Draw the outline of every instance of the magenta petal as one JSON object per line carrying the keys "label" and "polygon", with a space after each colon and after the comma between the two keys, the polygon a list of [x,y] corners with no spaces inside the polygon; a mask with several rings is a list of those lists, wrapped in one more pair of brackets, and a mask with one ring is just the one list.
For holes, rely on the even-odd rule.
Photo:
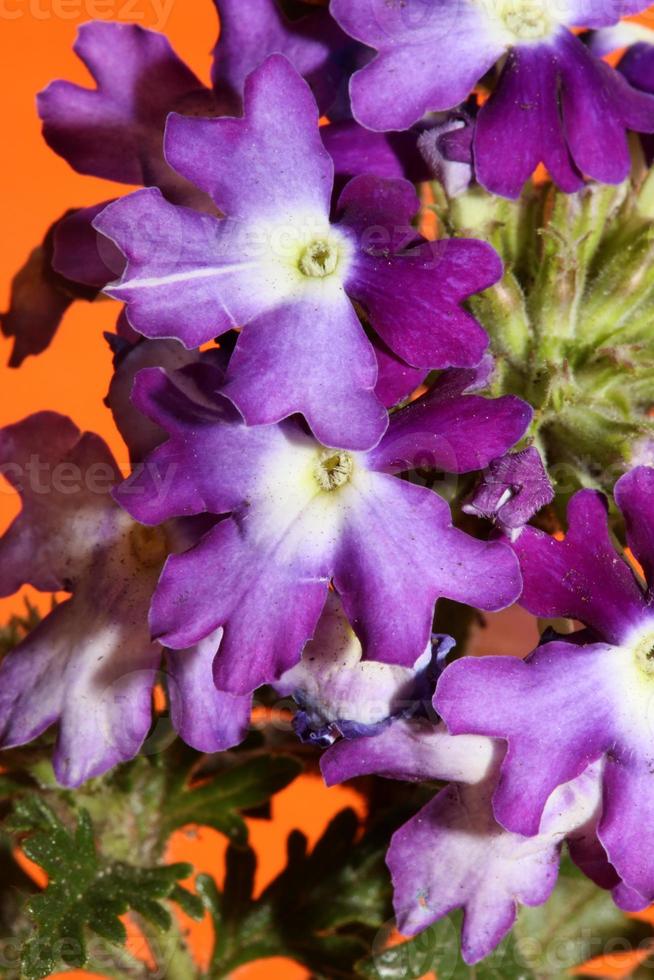
{"label": "magenta petal", "polygon": [[[578,776],[610,748],[613,740],[614,709],[610,693],[611,664],[615,649],[602,643],[582,647],[562,642],[551,642],[539,648],[526,663],[509,657],[464,658],[450,665],[442,674],[438,684],[434,705],[453,734],[472,732],[508,740],[508,749],[494,801],[495,815],[503,827],[526,836],[536,835],[547,799],[558,786]],[[578,711],[579,703],[594,705],[592,711]]]}
{"label": "magenta petal", "polygon": [[644,570],[649,588],[649,594],[651,599],[654,582],[654,469],[643,466],[634,469],[619,479],[615,486],[614,492],[615,500],[625,519],[629,547]]}
{"label": "magenta petal", "polygon": [[380,401],[388,408],[395,406],[413,393],[422,383],[429,372],[427,368],[415,368],[408,365],[394,354],[379,338],[373,336],[372,341],[378,363],[378,375],[375,393]]}
{"label": "magenta petal", "polygon": [[[55,773],[60,784],[73,787],[136,755],[148,732],[151,720],[151,691],[162,651],[150,642],[144,620],[139,624],[128,616],[129,606],[113,610],[94,610],[87,595],[86,601],[77,597],[58,607],[24,642],[5,658],[0,669],[0,742],[5,748],[28,743],[58,719],[59,731],[54,757]],[[147,597],[140,610],[143,615],[147,607]]]}
{"label": "magenta petal", "polygon": [[333,160],[337,179],[343,180],[362,175],[371,175],[386,179],[408,179],[416,182],[428,178],[429,172],[418,148],[418,133],[413,131],[405,133],[379,133],[366,129],[351,119],[322,127],[321,134],[325,146]]}
{"label": "magenta petal", "polygon": [[[204,403],[200,391],[190,392],[187,377],[176,375],[173,383],[160,368],[151,368],[140,372],[133,387],[134,406],[172,437],[153,452],[117,490],[116,495],[122,506],[136,519],[145,524],[159,524],[175,516],[186,516],[208,512],[220,515],[239,509],[257,484],[257,476],[265,470],[268,458],[278,453],[281,457],[297,432],[296,427],[245,427],[240,415],[228,400],[216,398],[213,404]],[[218,387],[222,380],[222,371],[212,364],[209,369]],[[220,461],[220,477],[216,479],[216,464]]]}
{"label": "magenta petal", "polygon": [[599,828],[599,836],[611,863],[630,888],[651,902],[654,897],[654,843],[649,833],[644,831],[654,818],[654,794],[652,788],[651,762],[644,754],[640,757],[608,759],[605,773],[604,806]]}
{"label": "magenta petal", "polygon": [[[366,658],[412,666],[418,652],[424,651],[431,629],[434,602],[441,596],[488,609],[508,606],[520,592],[520,577],[507,547],[500,542],[486,543],[472,538],[452,526],[449,507],[436,493],[382,473],[371,473],[366,491],[353,500],[344,518],[334,572],[334,581],[349,619],[361,640]],[[401,577],[396,576],[398,567],[403,569]]]}
{"label": "magenta petal", "polygon": [[394,904],[400,930],[413,935],[456,908],[463,907],[462,954],[466,963],[473,964],[487,956],[507,933],[515,921],[518,902],[530,906],[540,905],[548,899],[556,881],[561,847],[566,835],[594,819],[599,803],[599,773],[591,770],[573,782],[559,788],[550,798],[537,836],[527,838],[503,830],[494,820],[491,799],[497,773],[490,767],[488,777],[475,785],[449,786],[393,836],[387,859],[395,885]]}
{"label": "magenta petal", "polygon": [[79,172],[131,184],[180,185],[179,181],[166,164],[163,155],[163,132],[166,116],[181,101],[204,87],[172,50],[166,37],[133,24],[119,24],[98,21],[80,26],[74,50],[88,68],[98,87],[93,91],[64,81],[55,82],[39,95],[38,104],[47,143]]}
{"label": "magenta petal", "polygon": [[186,743],[201,752],[211,753],[225,750],[238,744],[246,737],[251,715],[251,697],[238,697],[216,689],[213,679],[213,666],[220,643],[221,631],[209,636],[196,646],[186,650],[170,651],[166,654],[166,664],[169,677],[167,685],[172,724]]}
{"label": "magenta petal", "polygon": [[165,430],[151,420],[132,403],[132,393],[136,377],[140,371],[146,368],[161,367],[173,372],[197,361],[197,354],[186,350],[177,340],[148,341],[139,338],[137,343],[119,355],[105,403],[112,413],[116,426],[129,450],[131,463],[136,464],[140,462],[166,438]]}
{"label": "magenta petal", "polygon": [[503,46],[489,26],[486,14],[477,4],[452,0],[428,0],[417,7],[375,0],[353,3],[349,0],[332,0],[330,10],[343,29],[358,40],[378,51],[378,56],[367,66],[353,76],[350,89],[354,116],[361,124],[373,130],[406,130],[429,110],[442,110],[452,108],[465,100],[476,83],[503,53]]}
{"label": "magenta petal", "polygon": [[518,442],[528,428],[533,414],[530,405],[513,396],[491,399],[465,393],[475,373],[452,369],[443,374],[428,393],[391,416],[389,430],[382,445],[371,452],[374,467],[391,473],[414,469],[433,469],[453,473],[463,473],[484,468],[493,459]]}
{"label": "magenta petal", "polygon": [[108,201],[94,206],[77,210],[58,223],[54,232],[52,265],[55,272],[70,280],[90,286],[101,290],[122,273],[125,264],[122,253],[113,243],[98,233],[93,226],[94,219],[113,201]]}
{"label": "magenta petal", "polygon": [[502,266],[498,256],[490,246],[474,240],[452,239],[438,242],[423,242],[404,252],[389,255],[388,249],[374,243],[357,254],[347,286],[348,293],[364,307],[374,328],[388,347],[409,364],[417,367],[427,365],[432,368],[471,367],[478,364],[488,344],[487,335],[475,318],[462,309],[462,302],[474,293],[490,286],[501,277]]}
{"label": "magenta petal", "polygon": [[127,302],[129,322],[141,333],[152,338],[178,338],[189,348],[196,347],[237,325],[231,311],[236,305],[243,322],[265,308],[267,301],[253,295],[246,256],[240,255],[233,227],[227,222],[219,222],[212,216],[169,204],[157,188],[149,188],[123,198],[106,208],[93,222],[94,228],[117,244],[128,260],[123,278],[107,287],[106,294]]}
{"label": "magenta petal", "polygon": [[219,689],[245,695],[264,683],[274,681],[297,662],[303,645],[312,634],[325,601],[328,579],[315,574],[310,581],[300,567],[288,568],[283,563],[262,565],[260,555],[231,519],[218,524],[192,551],[168,559],[150,611],[153,633],[163,642],[176,648],[190,646],[224,623],[224,632],[219,654],[214,663],[214,680]]}
{"label": "magenta petal", "polygon": [[643,618],[644,597],[628,565],[616,552],[608,531],[606,505],[600,494],[590,490],[581,490],[571,500],[568,507],[568,533],[563,541],[530,527],[525,528],[513,545],[520,562],[524,583],[521,604],[534,615],[576,619],[591,627],[608,642],[619,643],[628,636]]}
{"label": "magenta petal", "polygon": [[396,720],[377,735],[351,740],[339,740],[321,756],[321,769],[327,785],[331,786],[359,776],[375,774],[394,779],[420,782],[438,779],[469,783],[483,779],[493,761],[495,749],[490,739],[476,736],[450,736],[443,725],[435,725],[426,719],[414,718],[406,720]]}

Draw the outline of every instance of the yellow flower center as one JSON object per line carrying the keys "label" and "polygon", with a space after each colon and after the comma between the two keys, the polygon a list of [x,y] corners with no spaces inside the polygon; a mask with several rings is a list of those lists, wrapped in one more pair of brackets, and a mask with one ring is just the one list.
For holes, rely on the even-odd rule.
{"label": "yellow flower center", "polygon": [[319,455],[314,468],[314,473],[317,483],[323,491],[331,492],[341,487],[350,481],[353,473],[354,463],[353,456],[349,452],[327,449]]}
{"label": "yellow flower center", "polygon": [[325,239],[313,242],[304,249],[299,259],[298,266],[302,274],[309,278],[325,278],[335,272],[339,261],[339,253],[334,244]]}
{"label": "yellow flower center", "polygon": [[645,673],[649,675],[654,675],[654,634],[649,633],[640,639],[633,649],[636,662],[639,668]]}
{"label": "yellow flower center", "polygon": [[549,36],[554,28],[555,22],[548,9],[547,0],[500,0],[500,19],[511,34],[519,41],[536,41]]}

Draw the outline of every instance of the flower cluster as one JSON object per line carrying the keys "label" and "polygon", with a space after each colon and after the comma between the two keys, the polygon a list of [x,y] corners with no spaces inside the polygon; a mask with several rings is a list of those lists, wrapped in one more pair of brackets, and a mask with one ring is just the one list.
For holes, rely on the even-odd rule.
{"label": "flower cluster", "polygon": [[[619,21],[647,6],[643,0],[332,0],[289,18],[274,0],[216,0],[221,29],[208,88],[175,54],[165,37],[136,26],[97,22],[82,27],[75,49],[96,81],[93,90],[57,80],[38,97],[45,139],[76,171],[142,188],[62,217],[20,275],[2,330],[15,338],[13,365],[48,346],[70,301],[102,294],[123,304],[110,342],[115,370],[107,400],[132,462],[126,479],[103,442],[56,413],[40,413],[0,431],[0,470],[22,497],[23,511],[0,541],[0,596],[23,586],[71,594],[0,663],[0,745],[23,746],[57,725],[53,764],[58,782],[72,788],[141,752],[153,723],[152,690],[164,688],[174,728],[188,745],[207,753],[234,747],[246,737],[254,692],[266,685],[296,702],[295,731],[308,745],[326,749],[320,764],[328,784],[367,774],[446,785],[393,836],[388,854],[399,929],[413,936],[456,908],[465,909],[461,955],[471,964],[488,955],[512,926],[519,904],[540,905],[552,893],[564,842],[574,863],[622,908],[635,911],[654,901],[652,700],[654,677],[654,476],[652,452],[651,385],[654,381],[651,138],[654,128],[654,44],[645,30]],[[461,625],[474,610],[499,611],[518,602],[534,616],[582,624],[576,632],[547,632],[528,658],[469,656],[462,630],[442,631],[442,599],[456,602]],[[634,41],[616,69],[602,56]],[[541,163],[551,180],[532,183]]]}

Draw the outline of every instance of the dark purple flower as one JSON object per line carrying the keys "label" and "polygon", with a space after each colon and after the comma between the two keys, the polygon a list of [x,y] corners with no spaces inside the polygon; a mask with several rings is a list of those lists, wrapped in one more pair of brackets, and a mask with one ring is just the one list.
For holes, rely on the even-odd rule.
{"label": "dark purple flower", "polygon": [[578,26],[599,27],[616,22],[622,16],[646,8],[648,0],[627,0],[606,6],[599,1],[575,0],[555,10],[543,0],[505,0],[494,6],[470,0],[361,0],[331,0],[331,11],[344,30],[378,52],[374,60],[351,78],[351,99],[356,120],[374,130],[407,130],[429,110],[445,111],[462,103],[485,74],[505,59],[495,91],[479,112],[474,137],[475,176],[489,191],[515,198],[540,161],[546,165],[556,183],[565,191],[578,190],[585,175],[607,183],[620,183],[631,167],[625,130],[654,132],[654,99],[631,88],[622,76],[594,56],[568,28]]}
{"label": "dark purple flower", "polygon": [[654,841],[645,830],[654,818],[653,747],[652,710],[654,690],[654,605],[651,585],[654,573],[654,469],[640,467],[623,476],[615,486],[615,499],[626,520],[628,546],[644,571],[645,583],[627,563],[609,535],[605,503],[600,494],[584,489],[571,499],[568,512],[569,531],[562,542],[529,526],[514,543],[524,577],[523,605],[534,615],[577,619],[591,629],[584,642],[553,641],[541,646],[524,662],[502,657],[467,658],[450,665],[440,678],[435,704],[453,733],[476,732],[506,739],[509,747],[494,802],[496,817],[508,829],[529,835],[536,833],[546,800],[556,787],[578,776],[589,764],[603,759],[603,801],[598,833],[610,861],[629,888],[651,901],[654,897]]}
{"label": "dark purple flower", "polygon": [[[68,418],[51,413],[40,413],[0,431],[0,473],[22,494],[23,510],[0,541],[0,596],[9,596],[27,582],[42,591],[70,591],[72,597],[57,606],[0,664],[0,745],[5,748],[27,743],[58,722],[58,735],[53,759],[56,776],[63,785],[75,786],[138,754],[152,722],[152,691],[162,660],[163,649],[148,635],[147,611],[164,560],[170,549],[188,547],[196,540],[182,522],[156,529],[137,526],[113,500],[110,490],[122,477],[104,441],[90,433],[82,434]],[[219,630],[188,650],[164,654],[172,722],[184,739],[200,751],[214,751],[235,745],[244,737],[249,720],[250,701],[215,690],[212,680],[212,664],[221,639]]]}
{"label": "dark purple flower", "polygon": [[[168,560],[153,603],[151,621],[154,634],[171,647],[188,647],[222,625],[225,630],[215,674],[217,685],[242,694],[277,678],[296,663],[318,620],[332,579],[368,659],[413,667],[430,637],[434,604],[439,595],[487,608],[499,608],[513,601],[520,589],[514,558],[505,544],[481,542],[452,527],[448,504],[432,491],[392,475],[421,465],[456,473],[479,468],[518,439],[530,421],[531,409],[514,396],[493,400],[461,394],[469,382],[468,371],[457,385],[448,371],[441,385],[423,399],[394,414],[387,433],[377,448],[365,454],[324,446],[311,437],[296,418],[276,425],[248,427],[229,401],[220,395],[222,372],[203,360],[198,368],[186,369],[170,379],[159,369],[140,372],[135,388],[136,406],[170,434],[170,438],[119,491],[119,500],[137,520],[156,525],[173,516],[199,514],[232,515],[216,525],[195,549]],[[198,386],[198,396],[190,394],[191,380]]]}
{"label": "dark purple flower", "polygon": [[522,529],[541,508],[553,500],[554,492],[539,453],[533,446],[519,452],[509,454],[492,460],[469,501],[463,504],[463,512],[490,520],[509,536],[515,538]]}
{"label": "dark purple flower", "polygon": [[363,450],[377,444],[386,426],[386,414],[376,396],[377,362],[353,304],[361,304],[380,338],[410,366],[471,366],[479,362],[488,340],[481,326],[459,305],[468,295],[497,281],[502,266],[494,250],[480,241],[452,240],[430,243],[417,239],[410,223],[419,206],[415,191],[408,182],[359,177],[350,182],[340,198],[337,223],[329,223],[334,166],[319,137],[317,106],[307,86],[284,57],[272,56],[247,80],[244,118],[204,120],[170,117],[165,148],[170,164],[209,194],[226,218],[222,219],[169,205],[156,188],[138,192],[110,206],[93,224],[120,247],[129,261],[122,279],[107,289],[108,294],[127,302],[130,323],[148,337],[177,337],[188,347],[196,347],[236,326],[244,327],[229,366],[225,390],[251,425],[269,424],[301,411],[322,443]]}
{"label": "dark purple flower", "polygon": [[[394,884],[394,905],[399,931],[413,936],[456,909],[464,908],[461,947],[464,961],[472,965],[489,954],[513,926],[519,903],[534,906],[546,902],[556,882],[561,848],[566,838],[573,858],[584,868],[599,863],[609,888],[617,881],[603,856],[597,856],[596,826],[600,800],[600,766],[591,766],[573,781],[556,789],[548,800],[536,835],[527,838],[503,829],[494,819],[492,800],[505,750],[500,742],[477,736],[448,734],[443,723],[435,725],[423,718],[395,721],[373,737],[338,742],[323,755],[321,765],[328,786],[364,774],[378,774],[389,778],[413,781],[444,780],[451,783],[394,834],[387,857]],[[634,897],[634,907],[643,908],[643,902]]]}

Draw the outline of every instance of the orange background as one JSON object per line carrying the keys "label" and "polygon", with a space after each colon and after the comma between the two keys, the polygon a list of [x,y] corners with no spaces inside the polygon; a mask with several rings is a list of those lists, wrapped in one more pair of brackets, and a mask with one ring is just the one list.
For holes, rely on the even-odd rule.
{"label": "orange background", "polygon": [[[10,279],[48,228],[67,208],[88,205],[126,192],[129,188],[76,174],[42,142],[34,95],[56,77],[88,85],[89,75],[71,50],[78,24],[95,17],[132,22],[164,30],[179,55],[190,65],[202,81],[209,83],[210,50],[217,34],[217,19],[210,0],[17,0],[0,0],[0,90],[2,97],[3,152],[0,209],[0,309],[8,306]],[[70,416],[80,427],[98,432],[107,440],[122,467],[126,465],[125,452],[107,409],[101,404],[111,376],[111,358],[101,332],[113,328],[118,309],[117,303],[76,303],[68,313],[50,349],[36,358],[30,357],[18,371],[6,368],[11,343],[0,337],[0,427],[40,409],[53,409]],[[326,790],[317,778],[303,777],[274,799],[272,822],[249,820],[253,842],[259,856],[258,889],[264,886],[284,865],[285,839],[291,828],[300,827],[314,842],[330,818],[345,805],[363,805],[355,793],[347,788]],[[172,845],[174,860],[188,860],[221,879],[225,841],[216,832],[204,830],[178,835]],[[526,653],[535,634],[534,624],[513,612],[508,633],[503,616],[496,621],[495,638],[485,636],[478,652]],[[304,970],[284,961],[271,961],[237,971],[237,978],[299,980],[309,975]],[[18,511],[18,498],[3,483],[0,487],[0,533]],[[0,601],[0,623],[23,608],[21,595]],[[196,929],[197,947],[206,952],[209,946],[206,926]],[[164,6],[170,8],[163,23],[156,11]],[[82,973],[67,973],[67,977],[90,976]]]}

